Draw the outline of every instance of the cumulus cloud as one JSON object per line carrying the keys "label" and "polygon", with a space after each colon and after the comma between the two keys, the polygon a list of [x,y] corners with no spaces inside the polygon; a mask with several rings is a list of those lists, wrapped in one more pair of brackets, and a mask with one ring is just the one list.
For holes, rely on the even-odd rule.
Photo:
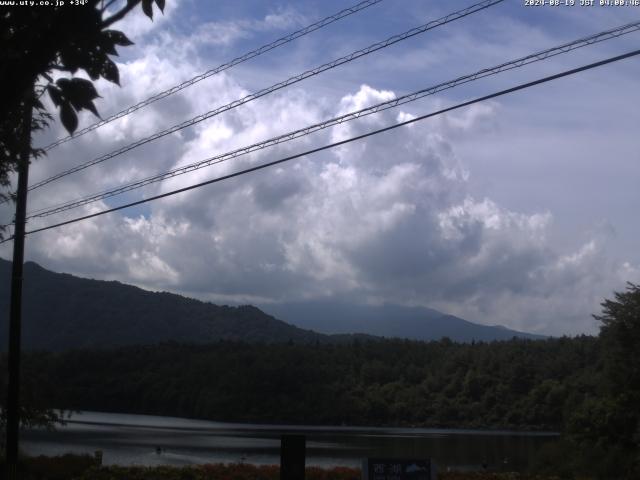
{"label": "cumulus cloud", "polygon": [[190,40],[201,46],[228,46],[242,39],[251,38],[257,33],[299,28],[309,22],[304,15],[289,7],[268,14],[261,19],[238,19],[226,21],[220,21],[208,22],[201,24],[191,36]]}
{"label": "cumulus cloud", "polygon": [[[152,20],[142,13],[141,8],[134,10],[117,22],[112,25],[114,29],[126,32],[127,36],[135,42],[142,41],[144,37],[152,32],[156,32],[167,25],[185,3],[184,0],[175,0],[171,2],[166,2],[164,12],[160,12],[154,3],[153,8],[153,18]],[[106,10],[109,15],[119,10],[123,5],[120,3],[114,6],[119,7]]]}
{"label": "cumulus cloud", "polygon": [[[360,303],[393,303],[428,306],[480,322],[551,334],[593,332],[596,327],[589,314],[597,312],[599,302],[627,281],[640,279],[640,266],[611,254],[609,236],[601,231],[576,234],[576,248],[559,247],[551,238],[556,218],[550,209],[533,208],[522,211],[487,195],[474,194],[474,161],[480,152],[457,147],[460,139],[471,134],[481,136],[497,128],[500,103],[478,105],[262,171],[155,202],[127,212],[116,213],[29,237],[27,257],[55,270],[132,283],[151,289],[170,290],[219,302],[260,303],[337,297]],[[337,102],[312,93],[301,85],[258,100],[136,150],[105,165],[65,179],[32,195],[32,209],[178,167],[335,116],[394,98],[396,93],[370,84],[344,90]],[[212,77],[179,94],[54,150],[48,158],[34,164],[32,177],[35,181],[249,93],[242,80],[232,72]],[[139,54],[119,64],[124,89],[101,83],[101,92],[115,111],[205,70],[199,59],[188,62],[182,52],[195,50],[200,42],[229,45],[253,31],[288,28],[304,22],[294,11],[282,11],[246,25],[203,25],[180,46],[173,46],[161,35],[136,47]],[[128,200],[165,192],[415,117],[416,109],[408,105],[369,116],[304,138],[166,181],[124,197]],[[84,215],[120,202],[118,198],[79,209]],[[63,133],[58,126],[41,139],[43,143]],[[6,259],[10,252],[5,244],[0,253]],[[63,219],[80,214],[74,211],[56,218]],[[49,222],[34,220],[33,228]],[[494,150],[483,150],[484,159]],[[9,219],[6,207],[0,214]]]}
{"label": "cumulus cloud", "polygon": [[[222,302],[264,302],[339,297],[358,302],[382,302],[430,306],[474,320],[547,333],[594,330],[589,315],[612,286],[638,274],[637,266],[610,261],[603,239],[588,239],[577,252],[556,253],[546,236],[553,219],[551,212],[525,214],[506,209],[487,198],[477,199],[469,194],[470,175],[449,139],[491,113],[484,107],[439,122],[421,123],[282,166],[151,204],[144,214],[111,215],[30,238],[30,256],[53,268],[132,282],[152,289],[168,289]],[[320,118],[319,107],[300,89],[239,110],[196,128],[188,142],[179,142],[175,157],[162,159],[162,149],[154,151],[164,166],[177,166],[200,157],[281,133]],[[347,138],[406,118],[410,113],[389,111],[342,125],[313,138],[241,159],[218,170],[222,174],[316,144]],[[344,96],[335,114],[348,112],[395,97],[393,93],[364,85],[358,91]],[[203,170],[154,187],[153,192],[165,191],[213,176],[209,170]],[[242,94],[242,89],[229,78],[220,78],[227,96]],[[87,213],[107,206],[100,204],[87,207]],[[153,168],[140,158],[141,170]],[[121,174],[110,169],[110,182]]]}

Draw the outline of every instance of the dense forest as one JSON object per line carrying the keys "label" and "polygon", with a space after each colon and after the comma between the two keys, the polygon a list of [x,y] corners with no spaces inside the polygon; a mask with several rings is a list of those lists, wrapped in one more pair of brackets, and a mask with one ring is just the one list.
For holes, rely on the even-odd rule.
{"label": "dense forest", "polygon": [[208,345],[169,344],[98,351],[73,351],[62,353],[33,353],[24,357],[24,374],[26,385],[36,398],[47,399],[48,406],[59,408],[182,416],[224,421],[366,425],[393,425],[541,429],[559,430],[576,406],[597,389],[598,343],[593,336],[540,341],[516,340],[506,342],[459,344],[446,340],[428,343],[394,340],[370,342],[356,341],[348,345],[304,344],[253,344],[224,342]]}
{"label": "dense forest", "polygon": [[[217,421],[343,425],[462,427],[500,429],[555,430],[563,432],[563,440],[549,451],[549,465],[565,464],[568,472],[604,472],[602,478],[640,478],[640,286],[629,284],[628,289],[603,302],[600,336],[537,340],[515,339],[497,342],[455,343],[448,339],[429,342],[402,340],[354,338],[345,343],[326,343],[316,340],[279,343],[250,343],[225,340],[207,344],[170,343],[109,349],[27,353],[23,357],[23,406],[35,412],[48,412],[47,408],[153,414],[208,419]],[[3,375],[7,365],[0,365]]]}

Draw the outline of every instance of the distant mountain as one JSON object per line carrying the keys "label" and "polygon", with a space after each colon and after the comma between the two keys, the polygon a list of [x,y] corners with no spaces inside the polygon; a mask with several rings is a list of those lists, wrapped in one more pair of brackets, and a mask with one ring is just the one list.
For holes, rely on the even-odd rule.
{"label": "distant mountain", "polygon": [[487,326],[478,324],[428,308],[420,307],[407,307],[392,305],[370,306],[331,302],[311,301],[307,302],[267,305],[260,306],[263,310],[288,323],[304,328],[327,334],[363,333],[376,336],[405,338],[424,341],[437,340],[446,337],[458,342],[508,340],[514,337],[530,339],[542,339],[546,337],[508,329],[502,326]]}
{"label": "distant mountain", "polygon": [[[420,340],[438,340],[445,336],[459,342],[505,340],[515,336],[523,338],[544,338],[499,327],[482,326],[434,310],[386,305],[377,307],[321,302],[311,302],[264,306],[263,310],[253,306],[220,306],[166,292],[152,292],[118,282],[86,279],[47,270],[32,262],[26,262],[25,269],[23,308],[22,342],[24,349],[61,350],[72,348],[106,348],[129,345],[145,345],[171,341],[183,343],[207,343],[222,340],[273,343],[293,341],[297,343],[341,343],[355,338],[396,337]],[[0,351],[6,350],[7,342],[11,263],[0,258]]]}
{"label": "distant mountain", "polygon": [[[101,348],[140,344],[153,344],[169,341],[192,343],[206,343],[223,339],[253,342],[330,342],[346,340],[343,336],[331,337],[295,327],[276,319],[253,306],[219,306],[169,293],[156,293],[113,281],[102,281],[79,278],[71,275],[51,272],[32,262],[26,262],[25,267],[22,338],[24,349],[64,350],[70,348]],[[0,259],[0,350],[6,350],[7,342],[11,262]]]}

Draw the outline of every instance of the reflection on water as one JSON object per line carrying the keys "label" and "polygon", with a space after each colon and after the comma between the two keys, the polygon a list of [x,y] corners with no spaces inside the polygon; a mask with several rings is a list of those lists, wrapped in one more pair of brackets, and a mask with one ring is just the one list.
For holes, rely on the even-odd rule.
{"label": "reflection on water", "polygon": [[96,450],[103,450],[103,464],[132,465],[182,465],[223,462],[243,462],[255,464],[279,464],[280,436],[284,433],[304,434],[307,438],[307,465],[360,467],[362,459],[369,457],[388,457],[433,458],[440,468],[476,468],[485,462],[492,468],[511,470],[525,470],[541,446],[555,438],[557,434],[520,432],[443,429],[291,426],[222,423],[169,417],[83,412],[74,415],[67,424],[52,432],[41,430],[31,430],[23,433],[21,447],[28,454],[58,455],[69,452],[93,454]]}

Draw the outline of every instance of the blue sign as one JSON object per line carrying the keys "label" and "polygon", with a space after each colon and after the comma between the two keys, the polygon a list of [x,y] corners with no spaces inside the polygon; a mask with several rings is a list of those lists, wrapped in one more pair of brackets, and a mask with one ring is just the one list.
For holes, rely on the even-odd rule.
{"label": "blue sign", "polygon": [[424,460],[390,459],[368,459],[363,462],[363,480],[436,480],[435,466],[430,459]]}

